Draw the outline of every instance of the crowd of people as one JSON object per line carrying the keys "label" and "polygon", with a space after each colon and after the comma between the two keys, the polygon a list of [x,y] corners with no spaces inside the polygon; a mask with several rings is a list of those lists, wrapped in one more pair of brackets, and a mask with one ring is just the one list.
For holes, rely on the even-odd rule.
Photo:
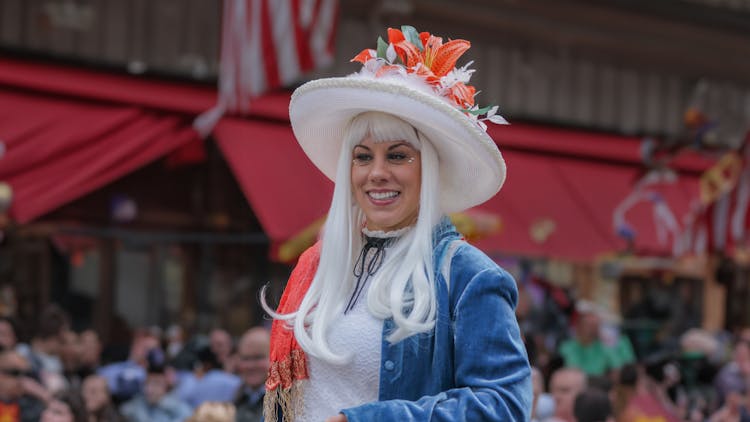
{"label": "crowd of people", "polygon": [[[629,322],[588,301],[582,300],[559,301],[547,300],[542,307],[519,307],[518,317],[524,332],[532,367],[534,395],[532,420],[538,422],[674,422],[678,421],[701,422],[750,422],[750,329],[737,328],[732,332],[711,333],[696,326],[668,334],[670,324],[664,323],[657,329],[666,334],[642,348],[632,346],[638,341],[636,332],[626,329]],[[553,314],[556,323],[541,328],[544,318],[539,318],[539,312]]]}
{"label": "crowd of people", "polygon": [[20,338],[17,321],[10,317],[0,317],[0,421],[85,422],[183,422],[261,421],[264,386],[269,366],[269,332],[264,327],[252,327],[235,340],[227,331],[217,328],[183,342],[176,327],[164,332],[154,327],[135,330],[126,359],[112,362],[103,362],[104,348],[95,330],[73,331],[67,313],[56,305],[51,305],[40,313],[33,332],[28,340]]}
{"label": "crowd of people", "polygon": [[[19,338],[16,319],[0,316],[0,421],[74,421],[258,421],[262,419],[264,387],[269,367],[269,333],[265,327],[252,327],[236,339],[220,327],[184,341],[176,326],[164,332],[155,328],[135,330],[127,359],[113,362],[102,361],[104,347],[95,330],[72,331],[66,312],[53,304],[40,313],[36,328],[28,340]],[[567,310],[548,305],[544,312],[558,312],[568,323],[556,328],[555,341],[538,342],[538,328],[531,328],[528,321],[538,309],[519,308],[518,316],[529,348],[534,396],[532,420],[540,422],[662,422],[684,421],[697,422],[750,421],[750,328],[724,338],[691,328],[679,337],[677,350],[656,349],[647,354],[636,353],[628,336],[609,321],[605,312],[589,302],[578,300]]]}

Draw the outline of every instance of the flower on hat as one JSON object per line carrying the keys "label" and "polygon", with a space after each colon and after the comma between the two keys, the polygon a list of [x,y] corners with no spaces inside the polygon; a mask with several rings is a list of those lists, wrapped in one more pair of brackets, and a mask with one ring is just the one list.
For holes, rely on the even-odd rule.
{"label": "flower on hat", "polygon": [[[350,61],[364,64],[361,73],[365,73],[377,78],[387,76],[399,76],[409,79],[417,78],[431,88],[433,92],[463,112],[486,131],[486,120],[499,124],[507,124],[506,120],[497,113],[499,107],[493,106],[481,108],[475,103],[476,88],[468,83],[474,70],[469,68],[472,61],[460,68],[456,68],[456,62],[471,46],[469,41],[460,39],[450,40],[444,43],[442,37],[438,37],[426,32],[419,33],[414,27],[405,25],[400,29],[388,28],[388,43],[379,36],[376,49],[364,49]],[[479,117],[484,114],[484,118]]]}

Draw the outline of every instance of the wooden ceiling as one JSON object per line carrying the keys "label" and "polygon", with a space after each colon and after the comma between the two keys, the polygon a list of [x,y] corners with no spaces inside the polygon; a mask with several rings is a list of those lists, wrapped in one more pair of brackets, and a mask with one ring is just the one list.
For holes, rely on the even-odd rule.
{"label": "wooden ceiling", "polygon": [[593,60],[693,78],[703,77],[750,85],[750,9],[735,10],[682,0],[611,0],[606,2],[590,0],[563,0],[551,1],[529,0],[385,0],[375,3],[364,0],[343,0],[342,7],[343,16],[358,17],[387,25],[409,22],[416,26],[422,23],[454,28],[454,36],[511,45],[537,46],[546,50],[555,49],[567,54],[588,57]]}

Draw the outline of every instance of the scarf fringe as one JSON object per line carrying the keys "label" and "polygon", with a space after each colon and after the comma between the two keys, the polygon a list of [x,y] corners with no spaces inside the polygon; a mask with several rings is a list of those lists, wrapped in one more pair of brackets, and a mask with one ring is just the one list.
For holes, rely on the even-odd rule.
{"label": "scarf fringe", "polygon": [[264,397],[264,410],[265,420],[271,422],[278,421],[278,411],[281,410],[282,422],[294,422],[297,413],[302,407],[302,389],[303,381],[309,378],[306,356],[302,350],[296,349],[291,351],[289,356],[277,362],[273,362],[269,370],[269,376],[266,382],[266,393]]}
{"label": "scarf fringe", "polygon": [[[267,391],[264,397],[263,408],[264,420],[270,422],[282,421],[283,422],[292,422],[296,420],[297,413],[302,407],[302,400],[303,396],[302,391],[304,380],[297,380],[288,388],[279,387],[271,391]],[[279,410],[281,413],[281,419],[279,419]]]}

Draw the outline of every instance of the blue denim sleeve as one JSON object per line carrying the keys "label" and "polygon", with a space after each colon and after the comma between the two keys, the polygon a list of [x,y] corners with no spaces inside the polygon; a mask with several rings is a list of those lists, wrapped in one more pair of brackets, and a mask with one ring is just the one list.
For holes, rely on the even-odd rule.
{"label": "blue denim sleeve", "polygon": [[[529,364],[514,311],[517,301],[517,288],[512,277],[483,255],[468,253],[454,258],[451,268],[451,298],[454,345],[455,387],[431,396],[425,396],[415,401],[391,400],[370,403],[343,411],[349,422],[376,421],[528,421],[530,417],[532,394]],[[478,272],[474,268],[484,268]]]}

